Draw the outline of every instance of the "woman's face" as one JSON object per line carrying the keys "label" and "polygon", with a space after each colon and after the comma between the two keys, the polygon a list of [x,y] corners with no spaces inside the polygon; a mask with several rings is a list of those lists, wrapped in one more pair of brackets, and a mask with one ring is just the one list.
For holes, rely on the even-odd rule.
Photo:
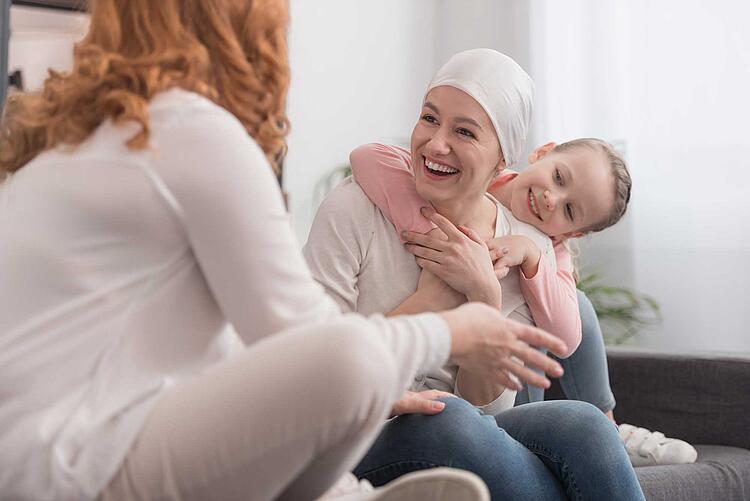
{"label": "woman's face", "polygon": [[426,97],[422,107],[420,118],[413,130],[411,138],[412,159],[417,191],[422,198],[433,203],[465,202],[481,198],[495,175],[504,165],[498,138],[489,118],[480,105],[465,92],[449,86],[439,86],[431,90]]}

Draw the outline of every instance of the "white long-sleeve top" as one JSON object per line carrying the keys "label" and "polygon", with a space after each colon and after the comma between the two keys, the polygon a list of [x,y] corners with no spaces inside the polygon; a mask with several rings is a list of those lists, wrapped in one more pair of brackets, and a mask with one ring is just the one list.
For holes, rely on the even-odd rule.
{"label": "white long-sleeve top", "polygon": [[[314,220],[308,240],[303,251],[314,277],[337,302],[343,311],[366,314],[390,312],[416,291],[421,271],[414,258],[404,247],[393,225],[363,191],[353,178],[348,178],[341,182],[323,201]],[[496,205],[495,237],[517,234],[529,237],[546,253],[553,253],[549,238],[531,226],[515,219],[510,212],[492,197],[487,195]],[[533,324],[531,314],[520,290],[518,269],[514,268],[501,282],[503,292],[502,314],[522,323]],[[415,391],[430,389],[458,393],[456,381],[460,376],[459,368],[453,363],[420,375],[411,387]],[[513,406],[516,391],[507,389],[489,404],[480,407],[485,413],[494,415]]]}
{"label": "white long-sleeve top", "polygon": [[[120,127],[106,121],[80,147],[61,147],[43,153],[0,184],[0,499],[93,499],[115,473],[153,405],[170,386],[223,360],[242,347],[229,322],[246,346],[293,325],[327,320],[342,313],[310,275],[292,234],[276,181],[262,152],[235,117],[207,99],[179,89],[159,94],[150,104],[151,147],[133,152],[124,145],[137,129],[132,123]],[[371,318],[385,336],[392,336],[404,389],[418,372],[441,366],[448,357],[450,337],[444,322],[434,314],[398,319]]]}

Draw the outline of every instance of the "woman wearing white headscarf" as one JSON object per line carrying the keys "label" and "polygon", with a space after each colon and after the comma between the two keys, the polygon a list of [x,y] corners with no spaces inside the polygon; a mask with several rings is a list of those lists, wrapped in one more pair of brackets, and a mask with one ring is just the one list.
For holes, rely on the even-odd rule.
{"label": "woman wearing white headscarf", "polygon": [[[404,190],[414,189],[437,210],[424,213],[451,239],[462,244],[464,258],[473,264],[458,293],[427,272],[422,272],[387,219],[351,178],[345,181],[328,196],[318,212],[304,252],[315,277],[345,311],[394,315],[444,309],[468,299],[500,307],[505,315],[527,324],[532,321],[519,290],[514,294],[511,283],[496,280],[485,239],[502,235],[509,215],[486,191],[493,178],[522,153],[531,115],[533,96],[533,80],[510,58],[490,49],[476,49],[456,54],[438,72],[429,86],[411,138],[411,151],[381,145],[367,146],[411,165],[416,183],[404,183]],[[543,402],[512,409],[517,384],[511,377],[503,382],[490,382],[457,365],[449,365],[418,377],[412,389],[450,392],[462,398],[442,398],[445,408],[433,416],[413,415],[398,417],[388,424],[356,471],[377,485],[414,470],[447,465],[474,471],[484,479],[495,499],[546,499],[585,498],[644,499],[637,480],[614,426],[598,409],[584,402]],[[523,233],[535,240],[537,230],[524,224]]]}

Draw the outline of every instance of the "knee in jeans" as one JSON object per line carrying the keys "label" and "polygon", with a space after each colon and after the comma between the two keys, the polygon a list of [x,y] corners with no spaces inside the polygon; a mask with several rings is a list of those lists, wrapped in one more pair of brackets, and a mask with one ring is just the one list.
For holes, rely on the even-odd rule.
{"label": "knee in jeans", "polygon": [[477,408],[463,398],[451,397],[444,397],[439,399],[446,404],[444,410],[439,415],[456,422],[471,420],[480,415],[480,414]]}
{"label": "knee in jeans", "polygon": [[463,451],[462,454],[471,451],[480,451],[483,433],[483,428],[488,427],[495,431],[497,427],[493,419],[485,417],[470,403],[460,398],[447,397],[439,399],[446,404],[440,413],[430,416],[423,416],[416,418],[422,420],[422,425],[426,434],[437,439],[439,443],[435,446],[443,447],[450,452]]}
{"label": "knee in jeans", "polygon": [[580,445],[581,450],[585,451],[594,448],[598,449],[611,446],[620,446],[621,442],[615,424],[599,409],[590,403],[579,401],[566,401],[559,409],[559,415],[552,419],[562,425],[564,429],[569,430],[576,435],[575,439]]}

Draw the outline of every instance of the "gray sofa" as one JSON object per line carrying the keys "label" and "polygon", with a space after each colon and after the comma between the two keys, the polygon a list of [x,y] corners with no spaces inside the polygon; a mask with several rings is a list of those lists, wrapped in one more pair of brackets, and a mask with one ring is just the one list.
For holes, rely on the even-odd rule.
{"label": "gray sofa", "polygon": [[[645,467],[635,468],[647,499],[651,501],[671,500],[688,501],[695,500],[750,501],[750,358],[674,355],[621,349],[607,349],[612,390],[617,400],[615,415],[618,421],[660,431],[671,437],[684,439],[694,445],[699,453],[695,464]],[[547,393],[547,399],[564,398],[558,385],[554,385]]]}

